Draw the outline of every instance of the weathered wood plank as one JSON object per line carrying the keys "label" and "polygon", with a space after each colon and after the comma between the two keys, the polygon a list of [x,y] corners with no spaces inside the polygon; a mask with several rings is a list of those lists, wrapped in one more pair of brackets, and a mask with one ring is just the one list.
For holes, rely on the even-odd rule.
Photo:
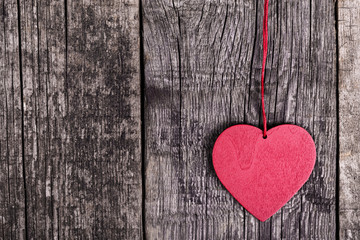
{"label": "weathered wood plank", "polygon": [[0,5],[1,18],[0,25],[0,107],[0,204],[0,239],[26,239],[26,213],[24,181],[23,170],[23,154],[22,131],[22,107],[19,50],[18,14],[16,1],[11,1],[5,0]]}
{"label": "weathered wood plank", "polygon": [[335,218],[336,197],[335,193],[336,171],[336,59],[335,8],[333,1],[270,1],[269,52],[266,75],[266,99],[269,124],[273,126],[284,123],[294,123],[304,127],[313,135],[316,144],[318,156],[315,169],[309,181],[302,189],[286,206],[267,222],[261,223],[245,211],[230,195],[219,182],[212,167],[211,153],[213,144],[219,133],[233,124],[246,123],[261,127],[260,104],[260,85],[263,1],[188,1],[144,0],[144,36],[146,96],[145,112],[146,140],[145,157],[146,163],[146,236],[151,239],[334,239],[336,230]]}
{"label": "weathered wood plank", "polygon": [[25,159],[28,202],[28,226],[29,236],[34,239],[138,239],[142,236],[141,211],[142,199],[141,188],[140,101],[138,1],[132,0],[104,1],[77,1],[73,0],[59,1],[32,1],[20,0],[24,89]]}
{"label": "weathered wood plank", "polygon": [[358,123],[360,115],[360,103],[359,99],[360,87],[360,71],[359,67],[360,63],[360,51],[359,47],[360,41],[360,30],[359,26],[360,22],[360,0],[344,0],[338,2],[338,30],[339,52],[339,114],[340,118],[339,123],[340,129],[339,133],[340,157],[340,202],[339,206],[340,220],[340,235],[341,239],[360,239],[360,157],[360,149],[359,145],[360,139],[359,134],[360,128]]}

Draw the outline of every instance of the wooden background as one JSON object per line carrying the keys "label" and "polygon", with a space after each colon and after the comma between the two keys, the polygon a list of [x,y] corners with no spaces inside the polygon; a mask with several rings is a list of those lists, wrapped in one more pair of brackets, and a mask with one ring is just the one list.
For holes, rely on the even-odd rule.
{"label": "wooden background", "polygon": [[265,98],[269,127],[284,123],[294,123],[307,129],[315,140],[318,155],[315,168],[308,182],[282,209],[266,222],[260,222],[242,208],[223,187],[214,172],[211,156],[212,147],[218,134],[231,125],[245,123],[261,127],[260,94],[263,0],[44,0],[1,0],[0,8],[0,239],[269,239],[360,239],[360,167],[359,128],[360,56],[360,0],[269,1],[269,48],[266,69]]}

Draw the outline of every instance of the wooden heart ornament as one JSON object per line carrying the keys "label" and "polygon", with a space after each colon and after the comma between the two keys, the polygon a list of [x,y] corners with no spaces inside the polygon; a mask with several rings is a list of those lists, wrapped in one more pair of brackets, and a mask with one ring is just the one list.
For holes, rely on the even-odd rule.
{"label": "wooden heart ornament", "polygon": [[316,156],[316,149],[313,139],[307,131],[299,126],[286,124],[275,127],[271,129],[267,132],[267,138],[264,140],[262,130],[253,126],[247,125],[235,125],[225,130],[217,139],[213,149],[213,163],[217,176],[225,187],[245,209],[261,221],[264,221],[277,212],[303,185],[309,177],[314,167]]}

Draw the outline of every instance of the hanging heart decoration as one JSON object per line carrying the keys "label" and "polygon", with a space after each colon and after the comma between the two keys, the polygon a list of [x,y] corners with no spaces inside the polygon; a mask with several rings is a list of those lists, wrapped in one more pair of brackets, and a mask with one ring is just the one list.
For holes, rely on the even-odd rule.
{"label": "hanging heart decoration", "polygon": [[257,218],[261,221],[267,220],[289,201],[308,179],[315,165],[316,153],[315,145],[313,139],[307,131],[299,126],[288,124],[278,126],[267,131],[267,126],[264,99],[264,77],[267,51],[268,31],[267,27],[268,13],[268,0],[265,0],[263,26],[263,58],[261,80],[262,112],[263,122],[264,127],[263,131],[253,126],[247,125],[235,125],[225,130],[218,138],[215,143],[213,150],[213,163],[216,174],[225,187],[241,205]]}
{"label": "hanging heart decoration", "polygon": [[235,198],[240,204],[259,220],[264,221],[274,214],[299,190],[309,177],[313,169],[315,161],[316,155],[315,145],[309,133],[299,126],[287,124],[278,126],[269,130],[265,140],[262,131],[258,128],[248,125],[238,125],[228,128],[218,137],[213,150],[213,163],[217,176],[226,188]]}

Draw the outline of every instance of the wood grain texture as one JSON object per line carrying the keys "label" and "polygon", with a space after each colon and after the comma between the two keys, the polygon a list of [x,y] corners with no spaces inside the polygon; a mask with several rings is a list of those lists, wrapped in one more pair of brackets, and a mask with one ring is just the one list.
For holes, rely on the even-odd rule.
{"label": "wood grain texture", "polygon": [[131,0],[105,1],[77,1],[73,0],[61,1],[33,1],[19,0],[21,31],[24,115],[24,134],[28,227],[28,234],[30,239],[138,239],[142,234],[141,214],[142,190],[141,180],[140,113],[139,36],[138,2]]}
{"label": "wood grain texture", "polygon": [[359,143],[360,139],[359,134],[360,128],[358,123],[360,115],[360,103],[359,99],[360,87],[359,76],[360,78],[360,71],[359,67],[360,61],[360,51],[359,47],[360,41],[360,13],[359,0],[346,0],[339,1],[338,12],[338,30],[339,52],[339,101],[340,131],[339,135],[340,155],[340,203],[339,207],[340,219],[340,235],[341,239],[360,239],[360,150]]}
{"label": "wood grain texture", "polygon": [[23,169],[22,118],[22,108],[21,85],[20,71],[19,50],[18,14],[16,1],[5,0],[7,1],[1,1],[0,8],[1,19],[0,24],[0,123],[0,239],[24,239],[26,236],[26,219],[24,179]]}
{"label": "wood grain texture", "polygon": [[[315,139],[318,157],[314,171],[305,186],[277,213],[268,221],[261,223],[241,207],[218,181],[212,165],[211,152],[217,136],[230,125],[244,123],[261,127],[260,88],[263,0],[215,0],[142,0],[144,32],[144,66],[140,66],[139,0],[59,0],[29,1],[2,0],[0,6],[0,112],[0,239],[141,239],[144,231],[146,239],[336,239],[336,159],[337,147],[335,2],[323,0],[297,1],[270,1],[269,48],[266,70],[266,109],[270,127],[285,123],[297,124],[308,130]],[[358,71],[358,0],[338,0],[340,122],[340,236],[344,239],[359,239],[359,173],[357,123],[359,112],[356,99]],[[144,149],[141,148],[140,67],[145,67],[145,96]],[[145,179],[141,173],[142,150],[145,158]],[[145,181],[145,205],[142,207],[142,181]]]}
{"label": "wood grain texture", "polygon": [[260,100],[260,89],[263,0],[255,1],[143,0],[144,20],[145,88],[145,105],[146,215],[146,237],[150,239],[335,239],[336,229],[336,151],[337,147],[336,88],[336,57],[335,6],[332,1],[270,1],[269,20],[269,49],[266,69],[265,98],[268,119],[270,126],[286,123],[294,123],[307,129],[315,139],[318,157],[315,168],[308,182],[281,210],[265,223],[261,223],[244,210],[231,196],[219,182],[212,167],[211,151],[217,136],[230,125],[244,123],[261,127]]}

